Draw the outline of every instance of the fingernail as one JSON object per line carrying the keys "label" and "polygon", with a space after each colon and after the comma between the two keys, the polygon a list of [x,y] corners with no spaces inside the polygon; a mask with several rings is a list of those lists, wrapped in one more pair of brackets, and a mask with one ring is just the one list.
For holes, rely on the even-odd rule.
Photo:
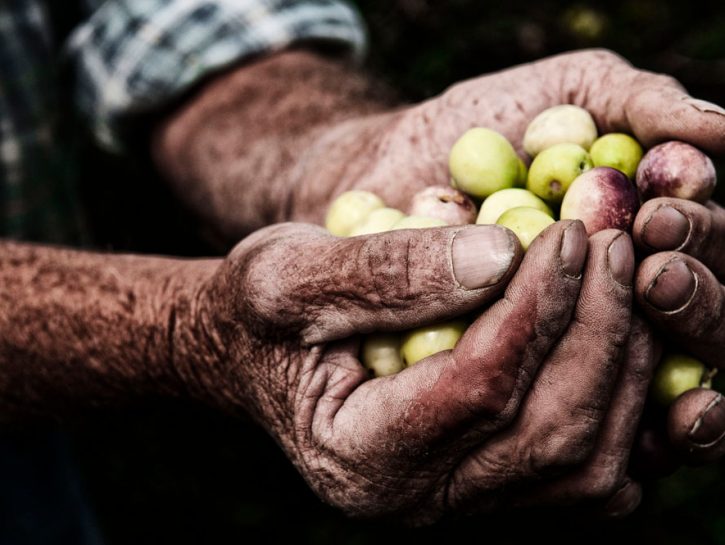
{"label": "fingernail", "polygon": [[694,107],[701,112],[706,113],[714,113],[722,115],[725,115],[725,109],[711,102],[699,99],[692,98],[686,96],[685,101]]}
{"label": "fingernail", "polygon": [[674,259],[664,266],[646,290],[645,297],[650,304],[661,311],[673,311],[682,307],[691,299],[696,288],[696,280],[694,274],[681,259]]}
{"label": "fingernail", "polygon": [[656,250],[673,250],[678,248],[684,244],[690,232],[691,227],[688,218],[677,210],[669,206],[665,206],[656,210],[645,223],[644,229],[642,234],[643,240],[648,246]]}
{"label": "fingernail", "polygon": [[452,246],[452,260],[454,275],[459,284],[467,289],[478,289],[492,285],[500,281],[509,269],[516,254],[516,248],[511,234],[505,229],[493,226],[465,228],[456,234]]}
{"label": "fingernail", "polygon": [[560,252],[561,264],[563,272],[569,276],[576,277],[580,275],[586,258],[588,245],[588,239],[582,223],[576,222],[566,228],[563,235]]}
{"label": "fingernail", "polygon": [[697,446],[706,447],[714,445],[725,437],[725,405],[722,394],[716,394],[706,408],[700,417],[696,421],[688,434],[689,439]]}
{"label": "fingernail", "polygon": [[605,511],[608,516],[612,518],[620,518],[630,514],[638,507],[641,502],[642,496],[642,487],[639,485],[630,481],[623,485],[607,503],[605,507]]}
{"label": "fingernail", "polygon": [[622,233],[611,243],[608,249],[608,265],[613,279],[621,285],[628,286],[632,285],[632,279],[634,271],[634,253],[630,238]]}

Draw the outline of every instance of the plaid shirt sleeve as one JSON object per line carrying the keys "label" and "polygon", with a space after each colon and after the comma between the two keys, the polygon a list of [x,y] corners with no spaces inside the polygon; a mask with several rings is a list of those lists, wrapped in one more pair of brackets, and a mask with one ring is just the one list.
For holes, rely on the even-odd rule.
{"label": "plaid shirt sleeve", "polygon": [[359,14],[342,0],[119,0],[103,2],[92,16],[73,33],[68,45],[68,53],[78,76],[77,103],[89,118],[94,132],[100,142],[111,149],[121,149],[124,120],[164,104],[207,75],[246,57],[280,49],[299,40],[325,40],[339,43],[356,59],[362,58],[365,47],[365,30]]}
{"label": "plaid shirt sleeve", "polygon": [[80,243],[84,241],[82,220],[78,204],[74,162],[69,158],[72,154],[73,138],[64,131],[65,117],[60,89],[54,44],[52,18],[46,2],[39,0],[0,0],[0,236],[21,240],[69,243]]}

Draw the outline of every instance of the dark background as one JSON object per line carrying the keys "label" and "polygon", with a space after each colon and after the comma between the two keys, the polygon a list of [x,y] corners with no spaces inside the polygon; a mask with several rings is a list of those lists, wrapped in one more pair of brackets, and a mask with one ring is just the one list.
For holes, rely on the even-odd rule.
{"label": "dark background", "polygon": [[[128,412],[104,412],[75,425],[72,450],[80,461],[86,488],[109,544],[178,543],[239,543],[362,544],[395,541],[466,543],[470,541],[504,543],[548,539],[563,543],[609,543],[615,540],[670,544],[725,544],[725,464],[679,471],[673,476],[647,486],[643,505],[632,518],[616,523],[591,520],[579,513],[532,512],[450,521],[422,530],[407,530],[394,525],[351,521],[316,500],[273,442],[257,427],[190,405],[151,404]],[[412,101],[435,95],[455,81],[571,49],[594,46],[611,48],[641,67],[672,74],[681,80],[692,94],[725,105],[725,4],[718,2],[636,0],[603,4],[509,0],[505,2],[410,0],[358,0],[357,4],[369,24],[371,49],[367,66]],[[174,202],[163,186],[129,172],[129,166],[107,157],[97,160],[106,173],[104,184],[90,184],[87,190],[92,223],[101,247],[190,255],[209,252],[196,226]],[[159,210],[166,220],[159,223]]]}

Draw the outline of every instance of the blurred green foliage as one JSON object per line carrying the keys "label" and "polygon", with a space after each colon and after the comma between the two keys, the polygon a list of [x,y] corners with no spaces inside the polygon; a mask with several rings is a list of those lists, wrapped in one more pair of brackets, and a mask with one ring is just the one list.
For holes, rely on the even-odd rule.
{"label": "blurred green foliage", "polygon": [[[271,440],[257,427],[191,406],[148,406],[135,413],[103,413],[77,430],[76,452],[80,456],[94,506],[111,545],[157,543],[285,543],[327,545],[355,545],[413,541],[418,544],[493,542],[497,545],[554,538],[557,543],[609,543],[613,541],[686,545],[725,545],[725,464],[696,469],[682,469],[670,478],[646,486],[643,507],[630,519],[614,523],[592,520],[577,512],[562,513],[538,511],[451,521],[416,531],[387,524],[351,521],[317,500]],[[573,3],[553,0],[490,2],[471,0],[357,0],[358,5],[369,24],[371,47],[368,66],[411,101],[437,94],[455,81],[575,48],[607,46],[641,67],[674,75],[696,96],[725,104],[725,4],[721,2],[632,0],[603,3]],[[139,202],[126,196],[128,208],[137,210]]]}
{"label": "blurred green foliage", "polygon": [[377,0],[356,0],[357,4],[368,21],[371,39],[370,64],[411,98],[420,98],[437,93],[455,81],[568,50],[587,47],[607,47],[619,53],[638,66],[671,74],[680,79],[693,93],[712,100],[723,97],[725,86],[725,10],[721,2],[637,0],[586,3],[543,0],[537,2],[514,0],[503,2],[412,0],[385,2]]}

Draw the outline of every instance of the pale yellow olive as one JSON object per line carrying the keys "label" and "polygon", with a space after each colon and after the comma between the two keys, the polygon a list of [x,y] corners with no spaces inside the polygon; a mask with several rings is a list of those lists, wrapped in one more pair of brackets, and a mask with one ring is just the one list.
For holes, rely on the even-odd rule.
{"label": "pale yellow olive", "polygon": [[330,233],[337,236],[349,236],[353,229],[364,222],[373,210],[385,207],[384,202],[376,195],[371,192],[356,190],[343,193],[334,200],[328,210],[325,221],[325,226]]}
{"label": "pale yellow olive", "polygon": [[553,213],[550,207],[540,198],[528,190],[519,188],[507,188],[499,191],[493,194],[486,199],[481,206],[476,222],[478,224],[494,224],[504,212],[512,208],[521,207],[532,207],[540,210],[553,218]]}
{"label": "pale yellow olive", "polygon": [[505,211],[498,219],[496,223],[509,229],[514,232],[518,238],[524,250],[527,250],[535,238],[545,229],[556,221],[550,215],[536,208],[528,207],[517,207]]}
{"label": "pale yellow olive", "polygon": [[614,168],[621,171],[631,179],[634,179],[638,166],[643,155],[643,150],[639,142],[629,135],[622,133],[609,133],[598,138],[591,147],[589,151],[592,161],[595,167],[606,166]]}
{"label": "pale yellow olive", "polygon": [[374,376],[378,377],[391,375],[397,373],[406,367],[400,354],[401,344],[401,338],[400,334],[394,333],[374,333],[366,337],[362,345],[362,362],[365,367],[373,372]]}
{"label": "pale yellow olive", "polygon": [[560,203],[572,182],[580,175],[593,167],[591,158],[585,149],[576,144],[565,143],[552,146],[541,152],[534,160],[530,166],[527,183],[527,189],[543,199],[547,202],[555,205]]}
{"label": "pale yellow olive", "polygon": [[519,158],[509,141],[501,134],[490,129],[478,127],[469,130],[452,146],[449,157],[449,168],[454,183],[454,187],[476,198],[484,198],[501,189],[514,186],[520,174]]}
{"label": "pale yellow olive", "polygon": [[397,223],[405,217],[405,214],[399,210],[392,208],[384,207],[372,211],[364,222],[356,227],[350,232],[349,236],[368,235],[388,231]]}
{"label": "pale yellow olive", "polygon": [[401,345],[401,355],[406,365],[410,366],[429,356],[445,350],[453,349],[458,341],[464,333],[467,327],[465,320],[455,320],[415,329],[404,334]]}
{"label": "pale yellow olive", "polygon": [[595,122],[589,113],[584,109],[574,105],[558,105],[543,111],[532,120],[524,134],[523,143],[524,150],[532,157],[536,156],[547,148],[560,143],[569,143],[576,144],[588,150],[597,137],[597,130]]}
{"label": "pale yellow olive", "polygon": [[681,354],[670,354],[665,356],[655,371],[651,386],[653,395],[658,402],[664,405],[669,405],[678,397],[688,390],[700,387],[711,388],[711,377],[703,363],[692,357]]}

